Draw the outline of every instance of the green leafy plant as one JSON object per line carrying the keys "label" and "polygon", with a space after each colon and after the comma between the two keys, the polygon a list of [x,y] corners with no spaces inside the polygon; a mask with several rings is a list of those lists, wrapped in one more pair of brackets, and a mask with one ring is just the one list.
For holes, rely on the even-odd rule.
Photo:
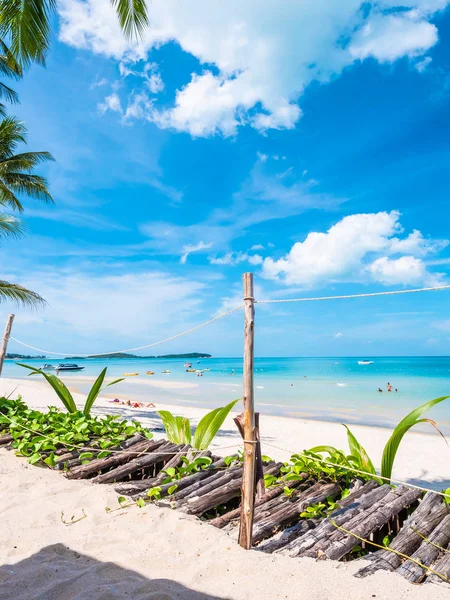
{"label": "green leafy plant", "polygon": [[[434,406],[449,398],[450,396],[443,396],[427,402],[410,412],[395,428],[384,448],[382,456],[381,473],[381,479],[377,477],[375,468],[365,449],[358,441],[347,425],[343,425],[347,430],[347,437],[350,451],[350,455],[345,455],[343,451],[337,449],[331,446],[317,446],[304,453],[306,454],[311,453],[328,454],[327,462],[335,462],[333,459],[339,456],[344,458],[347,466],[355,469],[367,473],[365,477],[369,477],[380,482],[386,479],[390,481],[395,460],[398,449],[405,434],[413,427],[418,424],[427,422],[437,429],[441,436],[444,437],[433,420],[426,418],[421,418],[423,414]],[[325,465],[322,468],[326,473]]]}
{"label": "green leafy plant", "polygon": [[159,411],[158,413],[163,423],[169,441],[178,444],[192,444],[193,448],[197,450],[203,450],[208,448],[228,415],[239,400],[235,400],[224,407],[218,408],[206,414],[199,422],[192,438],[190,420],[184,417],[175,416],[167,410]]}
{"label": "green leafy plant", "polygon": [[0,434],[8,433],[13,437],[12,446],[18,455],[25,456],[31,464],[43,463],[50,467],[54,467],[59,458],[56,454],[57,450],[63,448],[69,452],[75,448],[83,450],[79,456],[83,464],[97,458],[103,458],[109,455],[108,449],[119,445],[127,438],[138,433],[150,439],[154,436],[139,423],[119,419],[119,415],[107,415],[99,417],[90,417],[81,412],[71,413],[63,412],[54,407],[49,407],[49,411],[45,413],[30,409],[20,400],[11,400],[4,398],[0,398]]}
{"label": "green leafy plant", "polygon": [[[40,369],[20,363],[16,363],[20,366],[30,370],[31,371],[30,375],[37,374],[42,375],[51,386],[61,401],[68,412],[73,413],[79,412],[72,395],[60,378],[55,375],[46,372]],[[86,416],[90,416],[90,412],[94,403],[98,396],[105,388],[118,383],[124,380],[124,378],[117,379],[107,384],[102,387],[106,375],[107,369],[105,366],[92,386],[89,392],[84,405],[83,412]]]}
{"label": "green leafy plant", "polygon": [[450,487],[445,490],[444,491],[445,496],[444,499],[444,503],[449,506],[450,506]]}

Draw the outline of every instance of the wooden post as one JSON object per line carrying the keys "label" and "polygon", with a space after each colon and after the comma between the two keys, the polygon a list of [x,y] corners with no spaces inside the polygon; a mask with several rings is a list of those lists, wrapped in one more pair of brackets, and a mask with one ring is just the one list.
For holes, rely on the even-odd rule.
{"label": "wooden post", "polygon": [[255,494],[255,460],[256,452],[253,375],[254,367],[254,309],[253,286],[253,273],[245,273],[243,277],[244,287],[244,356],[243,371],[244,437],[244,453],[242,487],[241,514],[240,519],[239,544],[246,549],[250,549],[252,545],[252,535]]}
{"label": "wooden post", "polygon": [[9,339],[12,327],[13,321],[15,316],[14,314],[10,314],[7,320],[0,348],[0,377],[1,375],[4,361],[7,349]]}

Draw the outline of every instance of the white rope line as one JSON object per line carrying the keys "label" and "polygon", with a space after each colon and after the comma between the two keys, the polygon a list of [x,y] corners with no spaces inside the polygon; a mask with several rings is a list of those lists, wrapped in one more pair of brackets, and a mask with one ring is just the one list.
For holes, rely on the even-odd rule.
{"label": "white rope line", "polygon": [[448,499],[450,495],[432,489],[419,486],[392,478],[384,477],[380,475],[367,472],[361,470],[320,459],[309,456],[303,452],[292,451],[278,446],[268,442],[262,437],[261,442],[276,449],[286,452],[292,455],[295,454],[317,462],[319,462],[332,467],[346,469],[355,473],[368,476],[372,479],[376,477],[389,483],[394,483],[426,492],[430,492],[441,496]]}
{"label": "white rope line", "polygon": [[106,354],[118,354],[136,351],[148,348],[162,344],[178,338],[193,332],[227,316],[232,313],[242,308],[244,304],[242,304],[230,310],[217,316],[203,323],[183,332],[159,341],[138,347],[110,352],[105,352],[93,354],[88,353],[68,352],[57,352],[45,350],[26,343],[10,335],[10,339],[26,347],[45,354],[45,355],[50,354],[60,356],[94,357]]}
{"label": "white rope line", "polygon": [[280,299],[259,300],[255,300],[255,303],[261,304],[276,303],[302,302],[317,301],[322,301],[340,299],[349,299],[371,297],[403,294],[433,291],[450,289],[450,285],[438,286],[425,288],[388,291],[369,293],[350,295],[327,296],[323,297],[306,297],[302,298]]}

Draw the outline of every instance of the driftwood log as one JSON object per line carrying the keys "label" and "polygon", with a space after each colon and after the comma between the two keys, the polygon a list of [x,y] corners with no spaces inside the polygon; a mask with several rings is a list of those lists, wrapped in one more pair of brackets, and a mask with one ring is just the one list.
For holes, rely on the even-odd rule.
{"label": "driftwood log", "polygon": [[271,514],[255,523],[253,534],[253,544],[257,543],[273,535],[277,530],[290,524],[299,518],[300,513],[304,511],[307,507],[326,499],[329,495],[334,498],[341,492],[341,486],[337,483],[321,483],[319,482],[288,501],[283,503],[279,510],[276,510]]}
{"label": "driftwood log", "polygon": [[[275,486],[265,491],[264,496],[255,500],[255,516],[257,508],[282,495],[285,487],[292,488],[298,487],[302,480],[290,481],[282,485]],[[240,514],[240,507],[209,521],[210,524],[218,528],[223,528],[234,520],[239,518]],[[306,478],[306,474],[304,474],[304,478]]]}
{"label": "driftwood log", "polygon": [[[193,497],[181,506],[181,510],[189,514],[200,516],[204,513],[214,508],[220,504],[223,504],[234,498],[239,496],[241,492],[241,477],[231,476],[225,475],[226,479],[222,479],[222,484],[214,490],[204,495]],[[283,463],[271,463],[264,467],[264,474],[275,474],[279,473]]]}
{"label": "driftwood log", "polygon": [[[163,470],[154,477],[141,480],[134,480],[132,481],[119,483],[114,486],[116,491],[121,494],[128,495],[132,495],[150,489],[151,487],[158,486],[162,483],[167,476]],[[184,445],[179,452],[164,465],[164,469],[175,468],[179,466],[182,462],[182,458],[186,456],[191,448],[191,445]]]}
{"label": "driftwood log", "polygon": [[429,575],[426,580],[426,583],[437,583],[441,584],[446,583],[450,583],[450,544],[446,547],[446,552],[434,566],[433,570],[440,575],[433,574]]}
{"label": "driftwood log", "polygon": [[[304,538],[303,536],[309,531],[316,528],[319,524],[322,526],[321,533],[310,533],[310,541],[319,540],[321,535],[323,536],[326,529],[323,525],[327,522],[329,526],[333,527],[329,521],[320,521],[320,519],[303,519],[298,523],[277,534],[274,538],[262,544],[259,548],[265,552],[272,553],[289,547],[291,553],[296,548],[295,544],[299,544]],[[354,491],[344,499],[339,501],[339,507],[332,512],[330,516],[333,518],[337,518],[347,506],[355,504],[356,500],[379,486],[375,481],[364,483],[359,481],[350,488]]]}
{"label": "driftwood log", "polygon": [[170,442],[159,440],[147,451],[144,450],[138,457],[128,461],[124,464],[120,465],[105,473],[99,475],[91,480],[94,483],[110,483],[121,480],[135,472],[149,467],[159,462],[167,460],[178,452],[178,446]]}
{"label": "driftwood log", "polygon": [[[421,563],[426,567],[430,567],[436,560],[441,552],[440,548],[446,548],[450,540],[450,512],[444,518],[427,537],[427,539],[423,540],[418,549],[412,554],[411,558]],[[419,583],[425,578],[428,572],[425,568],[421,567],[416,563],[407,560],[403,564],[397,571],[401,576],[414,583]]]}
{"label": "driftwood log", "polygon": [[361,514],[356,515],[349,523],[345,523],[345,529],[349,530],[351,534],[346,533],[338,530],[339,535],[335,534],[334,539],[325,551],[325,555],[330,559],[339,560],[361,542],[355,535],[367,540],[371,533],[378,530],[387,523],[403,509],[410,506],[419,499],[422,494],[422,490],[412,489],[402,485],[397,488],[392,490],[382,499],[377,503]]}
{"label": "driftwood log", "polygon": [[358,497],[353,499],[349,504],[336,510],[330,518],[327,518],[320,523],[315,530],[299,538],[293,540],[283,548],[279,552],[293,557],[298,556],[307,556],[317,558],[331,542],[331,538],[337,532],[336,527],[331,520],[332,518],[336,525],[343,525],[360,512],[369,509],[388,494],[391,488],[387,484],[380,487],[374,482],[369,482],[358,490]]}
{"label": "driftwood log", "polygon": [[[406,555],[411,556],[421,544],[422,540],[419,534],[428,537],[449,510],[443,502],[441,497],[429,491],[420,503],[418,507],[405,522],[399,533],[390,544],[389,548]],[[370,558],[370,564],[364,567],[356,573],[356,577],[365,577],[372,574],[381,569],[390,571],[394,571],[399,568],[403,561],[402,557],[395,553],[384,550],[380,550],[365,558]]]}
{"label": "driftwood log", "polygon": [[113,468],[129,461],[137,456],[141,453],[150,451],[161,445],[164,441],[148,440],[139,435],[136,435],[122,443],[120,447],[120,451],[116,452],[105,458],[93,460],[86,464],[70,470],[66,476],[70,479],[84,479],[89,478],[107,469]]}

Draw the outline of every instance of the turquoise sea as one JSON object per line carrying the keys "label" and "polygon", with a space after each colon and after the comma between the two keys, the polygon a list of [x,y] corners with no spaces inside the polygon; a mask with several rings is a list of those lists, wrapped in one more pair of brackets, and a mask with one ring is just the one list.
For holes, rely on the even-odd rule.
{"label": "turquoise sea", "polygon": [[[352,423],[391,427],[413,408],[430,399],[450,394],[450,357],[364,357],[341,358],[255,358],[255,398],[257,409],[262,413]],[[64,373],[64,382],[83,392],[90,384],[82,378],[96,376],[107,365],[108,376],[119,377],[124,373],[139,372],[139,376],[127,380],[108,390],[113,396],[157,402],[196,406],[215,407],[241,396],[242,358],[213,358],[190,361],[195,369],[209,369],[200,377],[186,372],[185,359],[89,359],[77,361],[86,368],[81,373]],[[435,420],[443,431],[450,434],[450,399],[431,410],[427,416]],[[4,365],[3,377],[25,377],[26,371],[8,359]],[[57,365],[61,360],[46,359],[28,362],[40,366],[45,362]],[[373,360],[372,365],[359,365],[357,360]],[[174,388],[157,386],[159,381],[163,381]],[[432,432],[432,426],[426,425],[421,429]],[[155,371],[155,376],[146,376],[148,370]],[[387,391],[388,381],[393,387],[392,393]],[[165,369],[170,370],[170,374],[160,374]]]}

